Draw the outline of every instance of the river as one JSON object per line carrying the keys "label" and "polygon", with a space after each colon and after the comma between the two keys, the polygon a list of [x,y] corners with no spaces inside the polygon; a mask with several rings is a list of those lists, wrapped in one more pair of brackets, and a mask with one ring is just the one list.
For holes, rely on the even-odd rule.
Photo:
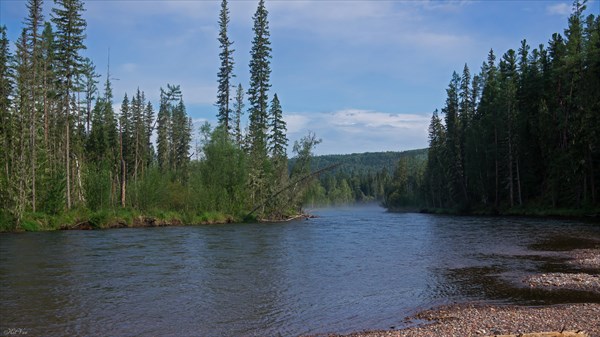
{"label": "river", "polygon": [[403,326],[405,316],[436,305],[464,301],[476,301],[527,304],[545,304],[591,300],[587,294],[563,293],[553,296],[521,287],[518,281],[523,273],[549,271],[565,267],[553,251],[600,240],[600,226],[577,221],[494,217],[464,217],[387,213],[378,206],[314,210],[318,218],[279,224],[231,224],[227,225],[0,234],[0,333],[20,331],[35,336],[289,336],[332,332],[343,333],[368,329],[384,329]]}

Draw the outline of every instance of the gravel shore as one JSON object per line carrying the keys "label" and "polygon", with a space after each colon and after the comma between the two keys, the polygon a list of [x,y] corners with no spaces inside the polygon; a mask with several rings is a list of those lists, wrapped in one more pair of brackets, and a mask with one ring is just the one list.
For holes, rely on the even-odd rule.
{"label": "gravel shore", "polygon": [[[504,306],[467,303],[440,307],[421,312],[405,320],[406,329],[357,332],[343,336],[356,337],[396,337],[403,336],[410,337],[491,336],[551,337],[568,336],[585,336],[600,337],[600,303],[567,304],[538,307],[508,305]],[[558,290],[574,290],[600,294],[600,248],[596,248],[571,250],[562,254],[568,259],[567,264],[575,267],[575,272],[565,273],[559,272],[528,275],[521,281],[532,288],[539,288],[551,291]],[[327,336],[341,336],[335,334]]]}
{"label": "gravel shore", "polygon": [[[586,303],[538,307],[500,306],[469,304],[446,306],[424,311],[407,319],[406,323],[410,325],[411,322],[422,323],[417,326],[399,330],[373,331],[354,333],[345,336],[354,337],[427,337],[474,336],[515,335],[532,333],[569,331],[578,333],[570,336],[587,336],[600,337],[600,304],[594,303]],[[550,336],[567,336],[567,334],[555,334]],[[332,336],[341,336],[343,335],[328,335]]]}
{"label": "gravel shore", "polygon": [[577,249],[568,253],[571,258],[570,264],[583,268],[594,269],[600,269],[600,249]]}
{"label": "gravel shore", "polygon": [[574,274],[570,273],[546,273],[548,274],[531,275],[526,277],[523,281],[533,288],[559,289],[579,290],[600,293],[600,275],[593,275],[585,273],[578,273]]}

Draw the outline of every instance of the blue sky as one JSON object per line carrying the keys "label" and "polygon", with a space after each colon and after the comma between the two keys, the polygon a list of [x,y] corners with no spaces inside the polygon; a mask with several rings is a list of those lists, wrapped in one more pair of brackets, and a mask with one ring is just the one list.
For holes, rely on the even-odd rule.
{"label": "blue sky", "polygon": [[[442,107],[452,71],[462,71],[464,64],[468,63],[472,73],[477,72],[491,47],[499,57],[510,48],[517,49],[524,37],[533,48],[547,42],[553,32],[564,32],[571,9],[571,1],[424,1],[266,0],[269,17],[273,54],[270,98],[276,92],[281,101],[288,126],[290,145],[311,130],[324,141],[317,148],[317,154],[406,150],[427,147],[427,128],[432,110]],[[217,36],[220,1],[196,0],[173,1],[159,0],[95,0],[86,2],[84,16],[88,23],[85,55],[94,61],[104,82],[109,47],[112,77],[119,79],[114,81],[115,107],[119,106],[125,92],[131,95],[139,86],[157,107],[159,89],[168,83],[181,85],[187,110],[197,125],[206,120],[215,124],[216,74],[219,65]],[[258,0],[230,1],[230,38],[234,41],[236,82],[248,87],[248,66],[252,35],[252,18]],[[25,0],[0,0],[0,24],[7,25],[10,42],[16,41],[27,13]],[[588,2],[588,13],[599,14],[598,0]],[[45,0],[45,16],[48,20],[53,2]]]}

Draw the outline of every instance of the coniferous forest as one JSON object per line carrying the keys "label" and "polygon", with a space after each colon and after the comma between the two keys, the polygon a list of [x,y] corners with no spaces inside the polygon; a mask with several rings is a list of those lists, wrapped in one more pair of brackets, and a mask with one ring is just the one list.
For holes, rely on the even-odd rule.
{"label": "coniferous forest", "polygon": [[[308,187],[311,151],[318,141],[312,133],[294,145],[295,165],[288,171],[286,127],[282,114],[282,104],[277,94],[271,95],[270,70],[271,52],[268,14],[263,0],[259,1],[254,17],[254,37],[250,54],[250,82],[246,91],[240,83],[234,83],[234,43],[228,37],[229,11],[227,0],[223,0],[218,18],[219,28],[220,64],[217,70],[218,90],[216,102],[218,123],[215,127],[206,124],[195,130],[186,110],[184,89],[175,84],[166,84],[160,89],[160,101],[154,106],[138,88],[122,98],[112,97],[110,65],[103,77],[92,61],[82,56],[86,46],[86,22],[83,18],[84,4],[81,0],[55,0],[50,15],[42,12],[43,0],[27,0],[28,13],[19,40],[9,42],[5,26],[0,28],[0,199],[0,230],[33,230],[72,227],[98,227],[169,223],[195,223],[240,221],[247,217],[253,218],[283,219],[300,211],[304,190]],[[247,100],[249,126],[247,132],[241,129]],[[201,142],[192,147],[192,138],[197,131]],[[120,109],[114,112],[113,103],[121,101]],[[11,54],[10,42],[16,47]]]}
{"label": "coniferous forest", "polygon": [[[86,46],[86,22],[81,15],[85,10],[82,0],[55,0],[50,13],[42,13],[43,0],[27,0],[28,13],[18,41],[8,41],[6,27],[0,27],[0,230],[35,230],[71,227],[114,227],[149,224],[226,222],[250,219],[284,219],[301,211],[302,204],[330,204],[378,200],[389,209],[413,208],[492,213],[526,213],[530,210],[567,210],[596,212],[600,204],[600,18],[586,12],[586,1],[575,0],[564,34],[554,33],[547,44],[531,47],[525,40],[499,57],[492,49],[478,72],[474,72],[465,64],[461,74],[452,73],[444,106],[431,117],[428,152],[402,156],[394,168],[360,170],[360,163],[323,173],[318,181],[310,174],[324,165],[311,163],[312,151],[320,141],[312,132],[293,145],[293,160],[288,161],[286,128],[281,100],[271,89],[271,48],[268,15],[264,0],[260,0],[254,15],[253,37],[249,61],[250,83],[235,83],[235,44],[228,36],[229,15],[228,0],[222,0],[218,18],[219,65],[217,69],[216,126],[206,123],[196,130],[186,111],[184,89],[166,82],[155,105],[137,88],[122,97],[113,97],[110,69],[98,70],[91,59],[82,56]],[[118,112],[112,107],[121,102]],[[199,142],[191,142],[197,133]]]}
{"label": "coniferous forest", "polygon": [[[560,214],[560,210],[571,210],[575,213],[597,212],[600,205],[600,17],[586,14],[586,1],[575,0],[564,34],[554,33],[546,44],[532,47],[523,39],[516,49],[510,49],[500,56],[491,50],[479,71],[473,74],[466,64],[461,74],[453,73],[446,92],[447,98],[441,112],[435,111],[430,121],[428,159],[424,170],[409,169],[405,163],[399,164],[387,192],[385,204],[390,209],[412,206],[468,212],[500,213],[551,213]],[[416,181],[418,193],[415,199],[415,184],[411,185],[406,181]]]}

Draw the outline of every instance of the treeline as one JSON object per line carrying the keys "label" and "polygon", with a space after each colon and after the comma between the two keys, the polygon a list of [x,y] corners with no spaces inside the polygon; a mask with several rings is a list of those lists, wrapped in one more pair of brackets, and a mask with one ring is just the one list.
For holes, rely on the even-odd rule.
{"label": "treeline", "polygon": [[339,164],[335,169],[321,174],[318,179],[313,182],[306,193],[306,204],[312,207],[319,206],[329,206],[343,204],[377,202],[381,203],[385,201],[386,192],[391,184],[395,173],[397,163],[401,160],[409,161],[416,166],[424,168],[427,156],[427,149],[399,152],[381,152],[335,155],[325,155],[315,156],[312,161],[313,171],[319,168]]}
{"label": "treeline", "polygon": [[[446,102],[440,114],[435,110],[429,128],[429,149],[427,166],[419,186],[422,207],[454,209],[463,211],[486,210],[491,212],[530,208],[564,208],[568,209],[597,208],[600,204],[600,61],[600,18],[591,14],[585,17],[586,1],[576,0],[564,34],[554,33],[546,46],[542,44],[532,49],[524,39],[517,50],[509,49],[497,62],[494,50],[490,51],[478,74],[472,76],[466,64],[461,75],[453,73],[447,92]],[[387,200],[390,207],[402,206],[403,200]],[[401,188],[405,185],[399,177],[392,182]]]}
{"label": "treeline", "polygon": [[[254,215],[261,218],[283,218],[301,207],[302,195],[311,179],[298,179],[309,174],[311,150],[319,142],[312,133],[295,144],[296,164],[288,174],[286,127],[279,99],[276,94],[269,100],[271,53],[268,16],[264,0],[259,0],[254,19],[249,88],[245,93],[241,84],[233,84],[234,73],[233,44],[228,35],[229,13],[227,0],[222,1],[219,16],[220,65],[218,71],[217,115],[219,123],[215,128],[205,123],[200,129],[201,143],[192,149],[193,123],[187,114],[180,86],[167,84],[160,92],[158,111],[139,88],[130,96],[125,94],[118,112],[114,111],[110,67],[106,73],[102,91],[98,89],[99,76],[91,59],[84,57],[86,23],[82,16],[84,6],[81,0],[55,0],[49,21],[44,20],[41,0],[27,0],[29,13],[13,54],[10,49],[5,26],[0,28],[0,224],[3,229],[19,229],[25,222],[35,219],[40,227],[49,226],[46,218],[76,211],[80,218],[96,212],[125,209],[147,215],[172,211],[185,213],[190,223],[206,212],[218,212],[236,220],[256,207]],[[249,126],[245,131],[241,125],[245,107],[247,93]]]}

